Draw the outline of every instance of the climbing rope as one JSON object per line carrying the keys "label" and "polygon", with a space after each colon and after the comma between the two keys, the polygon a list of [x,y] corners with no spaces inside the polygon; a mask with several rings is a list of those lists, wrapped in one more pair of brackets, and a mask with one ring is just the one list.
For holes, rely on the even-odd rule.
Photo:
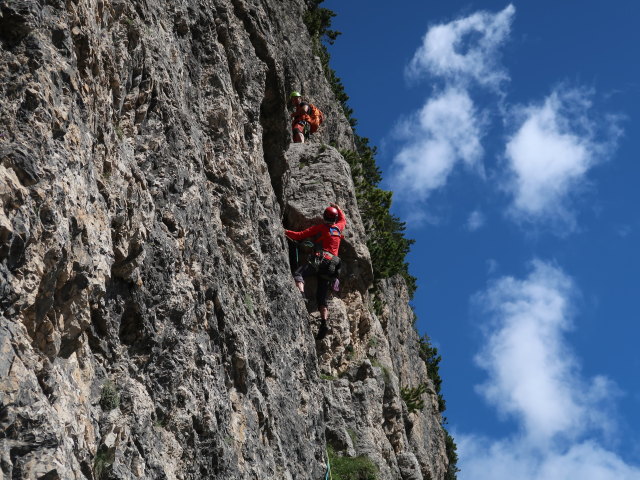
{"label": "climbing rope", "polygon": [[329,456],[327,451],[325,448],[326,460],[326,469],[325,480],[332,480],[331,468],[330,463]]}

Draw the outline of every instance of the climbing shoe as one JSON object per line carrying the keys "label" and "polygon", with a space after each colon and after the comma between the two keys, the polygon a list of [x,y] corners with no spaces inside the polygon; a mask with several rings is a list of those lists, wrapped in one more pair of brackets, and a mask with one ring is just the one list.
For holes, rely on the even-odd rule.
{"label": "climbing shoe", "polygon": [[322,320],[317,336],[317,340],[322,340],[327,334],[329,330],[326,320]]}

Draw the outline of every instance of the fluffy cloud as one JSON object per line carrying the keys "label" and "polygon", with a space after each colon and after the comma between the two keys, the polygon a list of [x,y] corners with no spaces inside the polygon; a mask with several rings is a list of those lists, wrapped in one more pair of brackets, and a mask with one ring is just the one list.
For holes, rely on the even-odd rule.
{"label": "fluffy cloud", "polygon": [[[507,39],[515,11],[514,5],[509,5],[499,13],[478,12],[445,24],[435,25],[428,30],[424,37],[422,46],[416,51],[407,69],[407,76],[416,78],[426,74],[442,77],[444,89],[433,95],[418,113],[413,115],[410,121],[403,123],[402,129],[406,134],[405,143],[393,160],[391,185],[400,201],[408,199],[423,201],[435,190],[444,187],[455,166],[460,163],[484,176],[484,168],[480,161],[484,153],[481,141],[484,122],[483,115],[478,114],[467,88],[470,80],[492,88],[498,87],[508,76],[498,61],[498,49]],[[482,219],[477,213],[468,225],[471,230],[481,227]]]}
{"label": "fluffy cloud", "polygon": [[489,373],[489,379],[479,389],[489,402],[504,412],[515,416],[521,421],[531,441],[544,443],[558,435],[574,435],[589,427],[598,426],[603,419],[593,413],[599,409],[594,408],[607,392],[607,381],[599,377],[584,383],[580,378],[576,360],[563,340],[563,334],[572,327],[572,313],[571,300],[575,290],[571,279],[554,266],[534,260],[532,272],[524,281],[509,277],[502,278],[476,298],[490,317],[490,333],[485,347],[476,357],[477,363]]}
{"label": "fluffy cloud", "polygon": [[[476,107],[469,94],[472,84],[488,88],[500,95],[499,105],[500,115],[508,115],[505,103],[506,95],[501,87],[510,77],[500,61],[500,50],[509,38],[516,8],[510,4],[498,13],[480,11],[447,23],[430,27],[405,71],[410,79],[429,75],[431,79],[440,79],[446,90],[430,99],[417,115],[419,128],[412,125],[406,129],[413,135],[396,156],[393,187],[424,200],[431,191],[444,186],[458,160],[477,164],[483,153],[478,117],[486,115],[485,111]],[[573,201],[588,186],[587,175],[592,167],[611,154],[620,132],[616,118],[594,119],[591,104],[592,93],[583,89],[558,88],[541,103],[513,109],[512,118],[505,118],[505,123],[517,125],[507,139],[505,150],[505,174],[498,175],[508,179],[503,185],[513,198],[507,213],[513,221],[549,225],[558,233],[572,232],[576,225]],[[443,106],[451,107],[451,111],[444,111]]]}
{"label": "fluffy cloud", "polygon": [[609,436],[616,428],[606,407],[618,393],[615,385],[604,377],[582,378],[578,360],[563,337],[573,325],[573,301],[578,293],[573,281],[556,266],[536,259],[527,278],[503,277],[492,283],[488,289],[475,297],[474,302],[486,315],[487,323],[483,326],[486,337],[485,346],[475,359],[488,375],[487,381],[477,389],[500,412],[512,416],[520,427],[517,433],[505,439],[497,440],[456,433],[460,459],[460,480],[510,480],[516,478],[520,480],[628,480],[640,478],[640,468],[627,463],[595,439]]}
{"label": "fluffy cloud", "polygon": [[461,471],[458,475],[459,480],[593,480],[634,480],[640,478],[640,468],[627,463],[613,452],[593,441],[579,442],[564,448],[558,448],[541,451],[532,447],[520,438],[494,442],[490,439],[465,435],[456,435]]}
{"label": "fluffy cloud", "polygon": [[485,223],[485,217],[482,212],[478,210],[474,210],[469,216],[466,226],[469,231],[475,231],[481,228]]}
{"label": "fluffy cloud", "polygon": [[590,117],[590,93],[579,89],[554,91],[542,104],[522,109],[520,126],[508,141],[505,151],[509,172],[507,188],[513,195],[513,202],[510,212],[515,219],[560,224],[570,228],[575,224],[571,203],[573,196],[585,187],[587,171],[610,154],[618,134],[613,121],[604,141],[597,141],[597,132],[603,128]]}
{"label": "fluffy cloud", "polygon": [[487,12],[477,12],[469,16],[447,23],[431,27],[424,36],[422,45],[415,53],[407,69],[407,77],[414,78],[429,74],[443,77],[449,82],[463,82],[474,80],[483,85],[496,88],[509,77],[498,61],[498,50],[508,37],[515,12],[514,5],[509,5],[503,10],[495,14]]}
{"label": "fluffy cloud", "polygon": [[408,142],[393,159],[392,187],[400,198],[409,196],[423,200],[429,196],[430,192],[445,185],[448,177],[456,164],[461,162],[472,168],[483,169],[479,163],[484,152],[480,142],[481,136],[480,121],[476,114],[473,103],[466,91],[452,88],[435,97],[429,99],[423,107],[410,121],[405,123],[402,128],[409,136]]}

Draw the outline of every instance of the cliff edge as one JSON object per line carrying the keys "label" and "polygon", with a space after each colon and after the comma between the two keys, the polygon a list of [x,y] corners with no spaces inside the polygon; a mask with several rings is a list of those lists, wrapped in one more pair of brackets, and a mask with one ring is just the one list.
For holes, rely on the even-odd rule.
{"label": "cliff edge", "polygon": [[[436,394],[418,347],[406,285],[400,277],[375,281],[349,166],[336,148],[353,149],[353,133],[327,82],[302,19],[309,6],[302,0],[206,0],[202,1],[14,0],[0,4],[0,203],[0,479],[324,479],[326,456],[367,459],[378,479],[443,479],[448,465]],[[306,307],[290,276],[295,248],[284,237],[283,228],[299,229],[313,224],[329,200],[342,205],[349,220],[340,254],[344,262],[341,290],[331,299],[330,334],[316,342],[318,319],[312,304]],[[323,108],[328,120],[310,143],[289,145],[288,92],[295,87]],[[402,391],[418,388],[423,408],[409,408]],[[375,308],[371,290],[375,287],[382,306]]]}

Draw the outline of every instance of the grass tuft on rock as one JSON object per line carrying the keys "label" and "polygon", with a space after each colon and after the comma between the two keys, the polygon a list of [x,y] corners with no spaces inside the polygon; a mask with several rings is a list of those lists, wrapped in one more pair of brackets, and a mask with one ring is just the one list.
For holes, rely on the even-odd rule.
{"label": "grass tuft on rock", "polygon": [[355,457],[340,456],[329,446],[328,452],[331,469],[331,473],[333,480],[379,480],[378,472],[378,468],[369,457],[363,455]]}
{"label": "grass tuft on rock", "polygon": [[103,410],[108,411],[112,410],[119,407],[120,403],[120,395],[117,388],[115,384],[108,379],[104,384],[101,391],[100,405]]}
{"label": "grass tuft on rock", "polygon": [[96,480],[102,480],[108,478],[112,470],[112,466],[115,460],[115,452],[103,446],[97,453],[94,459],[94,476]]}

